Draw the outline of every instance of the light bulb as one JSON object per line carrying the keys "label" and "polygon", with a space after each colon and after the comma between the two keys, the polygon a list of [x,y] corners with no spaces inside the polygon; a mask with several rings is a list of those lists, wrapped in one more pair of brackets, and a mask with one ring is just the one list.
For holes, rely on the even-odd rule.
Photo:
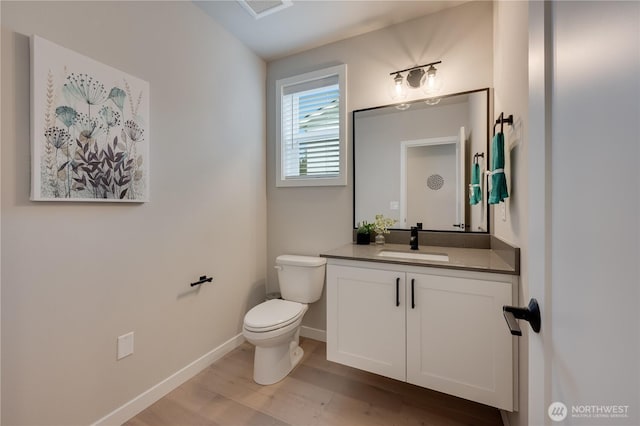
{"label": "light bulb", "polygon": [[429,96],[433,96],[437,95],[440,90],[442,86],[442,78],[437,76],[437,69],[431,64],[426,73],[427,75],[425,83],[423,87],[423,92]]}
{"label": "light bulb", "polygon": [[436,82],[436,78],[435,73],[433,74],[429,74],[427,80],[427,84],[429,89],[433,89],[435,86]]}
{"label": "light bulb", "polygon": [[393,100],[401,100],[407,98],[407,90],[404,84],[404,79],[398,72],[393,79],[389,89],[390,95]]}

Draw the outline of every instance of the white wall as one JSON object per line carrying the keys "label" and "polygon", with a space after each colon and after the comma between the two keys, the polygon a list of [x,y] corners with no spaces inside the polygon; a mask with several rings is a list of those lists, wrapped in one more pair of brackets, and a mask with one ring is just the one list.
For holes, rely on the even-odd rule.
{"label": "white wall", "polygon": [[[274,182],[275,176],[275,115],[273,111],[276,80],[339,63],[347,63],[347,111],[391,103],[387,91],[390,80],[389,72],[441,59],[443,63],[438,68],[446,78],[443,92],[451,93],[490,87],[493,81],[493,15],[491,2],[472,2],[425,17],[314,49],[269,63],[267,71],[267,192],[269,200],[268,209],[268,246],[267,263],[272,266],[277,255],[285,253],[310,254],[314,255],[350,242],[352,237],[352,171],[348,171],[348,185],[344,187],[320,188],[276,188]],[[305,316],[304,325],[324,330],[326,326],[325,298],[313,305]],[[268,280],[271,291],[277,289],[276,273],[269,268]],[[349,138],[349,163],[351,163],[351,139]]]}
{"label": "white wall", "polygon": [[[87,424],[97,420],[240,332],[244,313],[264,296],[266,245],[265,136],[265,63],[189,2],[1,2],[2,23],[2,212],[2,424]],[[29,202],[29,36],[33,33],[150,82],[151,201],[143,205]],[[116,362],[116,336],[135,331],[135,354]],[[189,283],[202,274],[213,275],[214,282],[192,292]]]}
{"label": "white wall", "polygon": [[[528,2],[497,1],[494,7],[494,114],[493,123],[502,111],[506,115],[514,114],[514,126],[504,125],[505,141],[505,170],[510,197],[505,202],[490,207],[492,234],[516,246],[521,248],[520,306],[526,306],[529,299],[528,282],[527,247],[528,243],[526,221],[528,190],[527,145],[528,89]],[[527,388],[528,382],[527,335],[529,327],[523,327],[523,336],[518,339],[520,359],[519,364],[519,411],[509,415],[512,426],[527,424],[528,396]],[[505,221],[502,220],[502,206],[506,208]]]}

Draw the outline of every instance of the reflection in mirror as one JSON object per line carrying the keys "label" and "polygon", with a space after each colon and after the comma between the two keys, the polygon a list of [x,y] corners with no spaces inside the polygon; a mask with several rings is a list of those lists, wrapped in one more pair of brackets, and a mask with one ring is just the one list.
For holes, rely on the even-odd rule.
{"label": "reflection in mirror", "polygon": [[[484,170],[487,170],[489,119],[489,88],[442,97],[437,105],[429,105],[422,101],[408,102],[409,108],[401,110],[394,105],[353,111],[354,152],[354,226],[363,221],[371,221],[377,213],[398,220],[394,229],[407,229],[421,223],[424,230],[468,232],[488,232],[487,188]],[[482,201],[471,206],[469,199],[471,168],[474,161],[478,161],[482,172],[480,182]]]}

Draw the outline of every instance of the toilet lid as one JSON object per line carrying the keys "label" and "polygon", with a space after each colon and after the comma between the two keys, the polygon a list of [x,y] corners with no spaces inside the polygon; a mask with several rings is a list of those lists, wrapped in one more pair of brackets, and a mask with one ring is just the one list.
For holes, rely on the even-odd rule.
{"label": "toilet lid", "polygon": [[306,305],[296,302],[288,301],[280,299],[273,299],[262,303],[254,307],[245,315],[244,322],[245,328],[255,331],[268,331],[283,327],[295,321],[304,313]]}

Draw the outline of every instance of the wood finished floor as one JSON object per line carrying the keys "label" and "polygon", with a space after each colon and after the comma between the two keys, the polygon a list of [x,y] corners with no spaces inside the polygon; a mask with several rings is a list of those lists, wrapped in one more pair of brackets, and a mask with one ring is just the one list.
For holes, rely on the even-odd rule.
{"label": "wood finished floor", "polygon": [[242,426],[247,425],[265,426],[274,425],[328,426],[390,425],[405,426],[423,425],[446,426],[467,425],[490,426],[502,425],[499,411],[493,408],[327,361],[325,343],[309,339],[300,339],[305,352],[303,359],[290,375],[277,384],[266,386],[256,385],[252,379],[254,347],[246,342],[127,422],[125,426],[206,425]]}

